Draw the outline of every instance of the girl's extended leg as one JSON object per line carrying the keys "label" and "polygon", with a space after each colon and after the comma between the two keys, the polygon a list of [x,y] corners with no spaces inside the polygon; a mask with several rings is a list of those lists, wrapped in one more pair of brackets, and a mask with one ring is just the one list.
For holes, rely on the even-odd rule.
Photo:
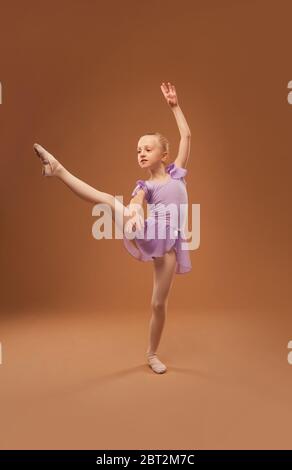
{"label": "girl's extended leg", "polygon": [[116,216],[117,225],[121,221],[123,225],[118,228],[123,229],[125,224],[131,217],[127,213],[128,209],[116,198],[111,194],[97,190],[72,174],[52,155],[41,146],[38,144],[34,144],[34,149],[39,158],[40,158],[43,165],[43,169],[42,174],[45,176],[56,176],[62,181],[77,195],[83,199],[95,204],[100,203],[108,204],[112,211],[112,217],[115,221]]}
{"label": "girl's extended leg", "polygon": [[151,302],[152,314],[150,324],[149,345],[146,353],[148,361],[148,363],[154,372],[161,373],[165,372],[167,369],[165,365],[159,360],[156,353],[161,337],[165,321],[166,313],[168,302],[168,296],[173,282],[176,265],[176,254],[174,248],[162,257],[153,259],[154,271],[154,278],[153,293]]}

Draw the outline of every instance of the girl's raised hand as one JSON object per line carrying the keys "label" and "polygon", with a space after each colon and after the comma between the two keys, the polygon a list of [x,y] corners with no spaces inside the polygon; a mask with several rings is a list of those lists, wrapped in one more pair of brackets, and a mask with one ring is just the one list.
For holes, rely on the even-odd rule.
{"label": "girl's raised hand", "polygon": [[175,88],[176,87],[169,82],[167,82],[167,85],[164,81],[160,87],[163,94],[167,102],[170,107],[178,106],[178,100]]}

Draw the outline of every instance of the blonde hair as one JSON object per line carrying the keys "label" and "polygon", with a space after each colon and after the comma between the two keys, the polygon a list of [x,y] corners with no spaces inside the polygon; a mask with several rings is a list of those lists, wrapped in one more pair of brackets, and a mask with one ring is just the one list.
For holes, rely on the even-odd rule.
{"label": "blonde hair", "polygon": [[158,132],[150,132],[152,133],[147,133],[143,135],[154,135],[158,137],[158,140],[162,148],[162,151],[165,152],[169,153],[169,142],[167,138],[160,133]]}

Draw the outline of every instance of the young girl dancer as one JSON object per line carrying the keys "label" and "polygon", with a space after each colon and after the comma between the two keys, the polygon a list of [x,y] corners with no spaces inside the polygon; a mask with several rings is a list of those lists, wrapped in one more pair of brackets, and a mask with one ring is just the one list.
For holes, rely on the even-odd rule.
{"label": "young girl dancer", "polygon": [[[111,194],[95,189],[69,172],[59,161],[39,144],[34,144],[34,149],[43,166],[42,171],[43,176],[55,176],[65,183],[73,192],[83,199],[95,204],[99,203],[108,204],[111,209],[113,219],[117,224],[122,223],[123,234],[131,233],[134,227],[136,231],[133,239],[123,238],[124,245],[130,254],[140,261],[153,261],[154,273],[154,282],[151,302],[152,314],[150,322],[149,344],[146,354],[148,364],[155,373],[166,373],[167,367],[157,358],[157,351],[165,322],[169,293],[172,286],[175,273],[182,274],[191,271],[191,264],[189,251],[182,248],[182,243],[186,243],[184,233],[185,216],[181,217],[180,207],[184,206],[186,211],[188,200],[185,177],[187,173],[186,166],[190,152],[190,130],[178,103],[178,99],[174,84],[163,82],[160,88],[175,117],[181,137],[178,154],[174,162],[166,165],[169,153],[169,145],[167,139],[159,133],[151,133],[143,135],[139,140],[137,152],[139,167],[148,170],[149,180],[136,180],[136,185],[132,193],[132,199],[127,207]],[[164,205],[173,204],[178,208],[177,217],[169,218],[165,212]],[[144,220],[142,207],[145,199],[150,206],[150,216]],[[157,230],[161,224],[163,218],[165,231],[156,238]]]}

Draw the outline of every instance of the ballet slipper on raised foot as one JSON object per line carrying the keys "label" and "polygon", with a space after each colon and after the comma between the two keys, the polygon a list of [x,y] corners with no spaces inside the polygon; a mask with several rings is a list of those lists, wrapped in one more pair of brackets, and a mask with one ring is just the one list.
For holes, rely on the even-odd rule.
{"label": "ballet slipper on raised foot", "polygon": [[151,369],[155,372],[161,374],[161,373],[165,373],[167,371],[167,367],[159,360],[156,353],[146,353],[148,364]]}
{"label": "ballet slipper on raised foot", "polygon": [[46,150],[40,145],[36,143],[35,143],[33,147],[36,154],[40,159],[43,166],[42,171],[42,175],[47,176],[52,176],[56,175],[57,172],[62,166],[57,159]]}

